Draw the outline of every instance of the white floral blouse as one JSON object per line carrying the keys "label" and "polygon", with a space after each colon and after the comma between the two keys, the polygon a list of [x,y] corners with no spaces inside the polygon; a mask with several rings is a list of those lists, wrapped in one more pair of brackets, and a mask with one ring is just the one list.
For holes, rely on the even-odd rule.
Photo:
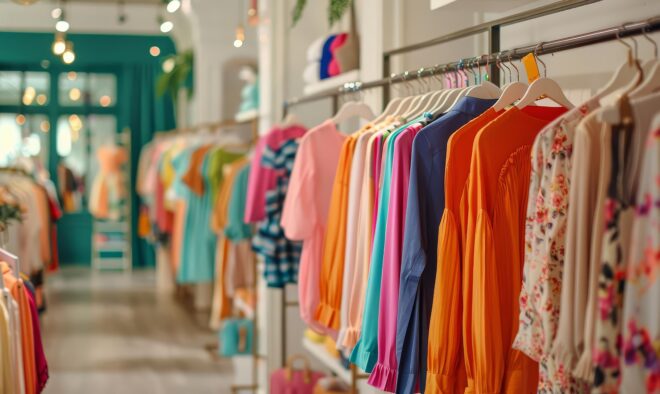
{"label": "white floral blouse", "polygon": [[527,212],[525,235],[525,262],[523,276],[523,284],[520,296],[520,306],[519,329],[513,347],[522,351],[531,358],[539,362],[539,393],[576,393],[583,392],[583,387],[571,377],[571,370],[554,359],[551,350],[558,327],[566,235],[573,143],[574,134],[579,123],[598,106],[598,101],[592,100],[570,111],[546,127],[536,138],[531,155],[532,167]]}

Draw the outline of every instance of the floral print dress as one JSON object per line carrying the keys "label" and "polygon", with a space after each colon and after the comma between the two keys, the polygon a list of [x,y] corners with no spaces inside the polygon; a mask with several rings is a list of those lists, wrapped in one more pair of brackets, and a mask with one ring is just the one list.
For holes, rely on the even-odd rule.
{"label": "floral print dress", "polygon": [[523,285],[520,296],[520,306],[519,329],[513,347],[520,350],[539,363],[539,393],[575,393],[586,392],[585,386],[572,378],[570,369],[554,358],[551,350],[558,326],[566,236],[574,134],[578,124],[598,107],[598,100],[592,100],[579,107],[574,109],[545,128],[536,138],[531,155],[532,166],[525,232],[525,260],[523,276]]}
{"label": "floral print dress", "polygon": [[660,393],[660,116],[648,137],[643,157],[640,187],[638,191],[632,235],[636,245],[630,252],[626,270],[626,283],[623,312],[623,324],[622,353],[623,357],[621,389],[621,393]]}

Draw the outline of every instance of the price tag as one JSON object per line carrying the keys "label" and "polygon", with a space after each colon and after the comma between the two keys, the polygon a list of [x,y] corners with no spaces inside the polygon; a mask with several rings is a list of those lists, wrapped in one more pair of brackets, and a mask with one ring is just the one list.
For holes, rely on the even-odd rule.
{"label": "price tag", "polygon": [[528,80],[528,83],[531,83],[540,77],[538,66],[534,54],[530,53],[521,59],[525,67]]}

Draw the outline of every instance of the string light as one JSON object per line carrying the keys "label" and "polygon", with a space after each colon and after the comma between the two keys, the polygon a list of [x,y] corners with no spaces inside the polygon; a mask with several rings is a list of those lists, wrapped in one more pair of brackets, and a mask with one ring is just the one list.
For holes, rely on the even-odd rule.
{"label": "string light", "polygon": [[237,26],[236,31],[234,43],[233,42],[234,47],[239,48],[243,46],[245,35],[244,29],[242,25],[238,25],[240,26]]}
{"label": "string light", "polygon": [[53,54],[59,56],[63,54],[66,48],[66,44],[65,35],[64,33],[59,33],[59,32],[55,34],[55,38],[52,45],[52,50]]}
{"label": "string light", "polygon": [[166,9],[169,13],[173,13],[177,11],[180,8],[181,4],[180,0],[170,0],[167,5],[166,8]]}
{"label": "string light", "polygon": [[62,14],[62,9],[59,7],[55,7],[51,12],[51,17],[54,19],[59,19]]}
{"label": "string light", "polygon": [[235,48],[239,48],[243,46],[245,38],[245,31],[242,22],[242,1],[241,1],[238,7],[238,24],[235,31],[235,39],[233,43],[233,44]]}
{"label": "string light", "polygon": [[62,19],[61,19],[57,21],[55,27],[58,32],[66,32],[70,29],[70,25],[66,20]]}
{"label": "string light", "polygon": [[165,21],[161,23],[160,27],[160,31],[163,33],[167,33],[171,31],[173,31],[172,30],[174,26],[173,22],[169,21]]}
{"label": "string light", "polygon": [[73,50],[73,43],[70,41],[66,41],[66,48],[63,54],[62,55],[62,60],[63,60],[65,64],[72,64],[75,60],[76,56]]}

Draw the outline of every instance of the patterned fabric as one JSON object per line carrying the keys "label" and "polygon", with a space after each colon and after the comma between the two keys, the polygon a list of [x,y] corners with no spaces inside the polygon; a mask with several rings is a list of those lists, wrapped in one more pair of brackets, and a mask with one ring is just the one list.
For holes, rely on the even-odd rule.
{"label": "patterned fabric", "polygon": [[623,316],[623,357],[621,393],[660,392],[660,315],[659,311],[660,291],[660,128],[656,128],[649,135],[643,157],[640,187],[638,191],[632,235],[634,244],[628,256]]}
{"label": "patterned fabric", "polygon": [[587,114],[591,113],[598,104],[591,102],[573,110],[551,124],[538,135],[532,148],[531,161],[532,166],[525,229],[525,258],[523,285],[520,296],[520,306],[519,329],[513,347],[520,350],[539,363],[539,393],[578,393],[585,389],[572,378],[569,370],[551,355],[551,349],[558,327],[567,224],[567,219],[574,134],[577,126]]}
{"label": "patterned fabric", "polygon": [[592,392],[599,393],[613,394],[618,393],[621,373],[620,366],[622,335],[621,337],[623,300],[625,284],[625,259],[628,254],[628,247],[630,243],[630,233],[634,210],[626,201],[623,183],[624,164],[627,156],[622,151],[626,149],[624,142],[619,139],[631,130],[613,128],[612,139],[612,172],[608,195],[604,208],[606,227],[603,240],[601,257],[602,261],[598,285],[597,308],[595,327],[596,339],[593,357],[594,367],[594,387]]}
{"label": "patterned fabric", "polygon": [[264,258],[265,265],[264,276],[269,287],[281,288],[288,283],[297,283],[299,261],[302,248],[302,242],[295,242],[286,238],[280,223],[285,198],[299,142],[293,138],[281,144],[276,150],[267,145],[263,150],[261,165],[265,168],[269,168],[277,171],[277,180],[274,188],[266,192],[265,218],[259,223],[256,235],[253,239],[253,250]]}

